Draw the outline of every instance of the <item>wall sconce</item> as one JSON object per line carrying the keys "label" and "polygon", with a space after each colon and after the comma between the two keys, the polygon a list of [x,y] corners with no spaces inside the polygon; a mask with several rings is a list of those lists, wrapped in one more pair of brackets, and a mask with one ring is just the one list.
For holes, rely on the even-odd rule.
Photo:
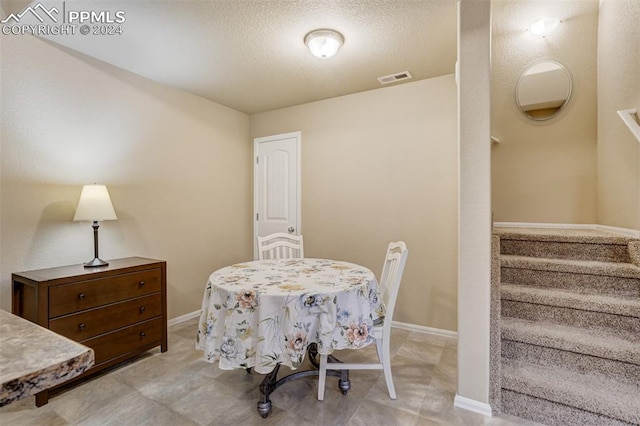
{"label": "wall sconce", "polygon": [[543,38],[552,33],[559,25],[562,21],[558,18],[546,18],[537,21],[531,24],[529,28],[530,32],[535,35]]}
{"label": "wall sconce", "polygon": [[82,190],[73,221],[92,221],[94,233],[94,259],[84,264],[85,267],[92,267],[107,266],[109,263],[99,258],[98,253],[98,221],[109,220],[116,220],[117,218],[106,186],[93,184],[94,185],[85,185]]}
{"label": "wall sconce", "polygon": [[325,59],[333,57],[344,43],[344,37],[337,31],[329,29],[320,29],[309,32],[304,38],[304,41],[311,53],[315,56],[319,58]]}

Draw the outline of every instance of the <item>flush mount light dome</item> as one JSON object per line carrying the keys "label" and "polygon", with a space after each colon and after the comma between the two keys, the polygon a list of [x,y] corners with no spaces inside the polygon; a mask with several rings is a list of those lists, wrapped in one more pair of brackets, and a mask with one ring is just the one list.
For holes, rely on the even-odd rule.
{"label": "flush mount light dome", "polygon": [[562,21],[558,18],[546,18],[537,21],[530,25],[529,31],[533,34],[540,37],[544,37],[551,34],[559,25]]}
{"label": "flush mount light dome", "polygon": [[319,58],[325,59],[333,57],[344,43],[344,38],[338,31],[327,29],[320,29],[312,31],[305,36],[304,41],[312,54]]}

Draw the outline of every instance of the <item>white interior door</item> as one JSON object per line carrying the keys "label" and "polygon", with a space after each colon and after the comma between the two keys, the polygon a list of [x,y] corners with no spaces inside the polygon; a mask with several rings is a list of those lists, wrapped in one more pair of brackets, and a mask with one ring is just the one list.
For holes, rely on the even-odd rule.
{"label": "white interior door", "polygon": [[294,132],[285,134],[263,137],[254,139],[254,151],[255,155],[254,172],[254,258],[257,258],[257,237],[267,235],[276,232],[282,232],[300,235],[300,152],[301,132]]}

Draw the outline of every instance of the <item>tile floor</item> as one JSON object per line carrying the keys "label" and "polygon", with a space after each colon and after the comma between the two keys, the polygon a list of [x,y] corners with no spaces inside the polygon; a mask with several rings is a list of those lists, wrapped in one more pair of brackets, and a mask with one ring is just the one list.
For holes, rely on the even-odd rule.
{"label": "tile floor", "polygon": [[[317,377],[302,378],[285,384],[270,395],[273,408],[268,418],[262,419],[255,409],[259,394],[258,386],[263,376],[255,373],[247,374],[244,370],[226,371],[201,360],[201,352],[194,349],[197,318],[169,327],[169,351],[163,354],[158,349],[147,352],[136,360],[62,392],[50,399],[47,405],[36,409],[33,396],[0,408],[0,425],[261,425],[365,425],[369,426],[416,425],[535,425],[512,416],[501,416],[489,418],[453,407],[456,384],[456,339],[396,329],[392,330],[393,373],[398,400],[390,400],[381,371],[354,371],[349,374],[353,386],[345,397],[337,387],[337,378],[328,377],[324,401],[317,401]],[[336,356],[346,361],[375,359],[375,346],[356,351],[340,351]],[[288,369],[282,368],[281,375],[287,374]]]}

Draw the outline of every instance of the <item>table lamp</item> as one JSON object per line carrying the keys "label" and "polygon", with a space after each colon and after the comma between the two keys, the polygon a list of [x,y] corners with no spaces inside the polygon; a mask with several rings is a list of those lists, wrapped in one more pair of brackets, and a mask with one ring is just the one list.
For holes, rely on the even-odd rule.
{"label": "table lamp", "polygon": [[98,222],[105,220],[116,220],[117,218],[107,189],[105,185],[100,185],[95,184],[91,185],[85,185],[82,190],[73,221],[92,221],[94,233],[94,259],[88,262],[84,263],[84,267],[94,267],[107,266],[109,263],[99,258],[98,253]]}

